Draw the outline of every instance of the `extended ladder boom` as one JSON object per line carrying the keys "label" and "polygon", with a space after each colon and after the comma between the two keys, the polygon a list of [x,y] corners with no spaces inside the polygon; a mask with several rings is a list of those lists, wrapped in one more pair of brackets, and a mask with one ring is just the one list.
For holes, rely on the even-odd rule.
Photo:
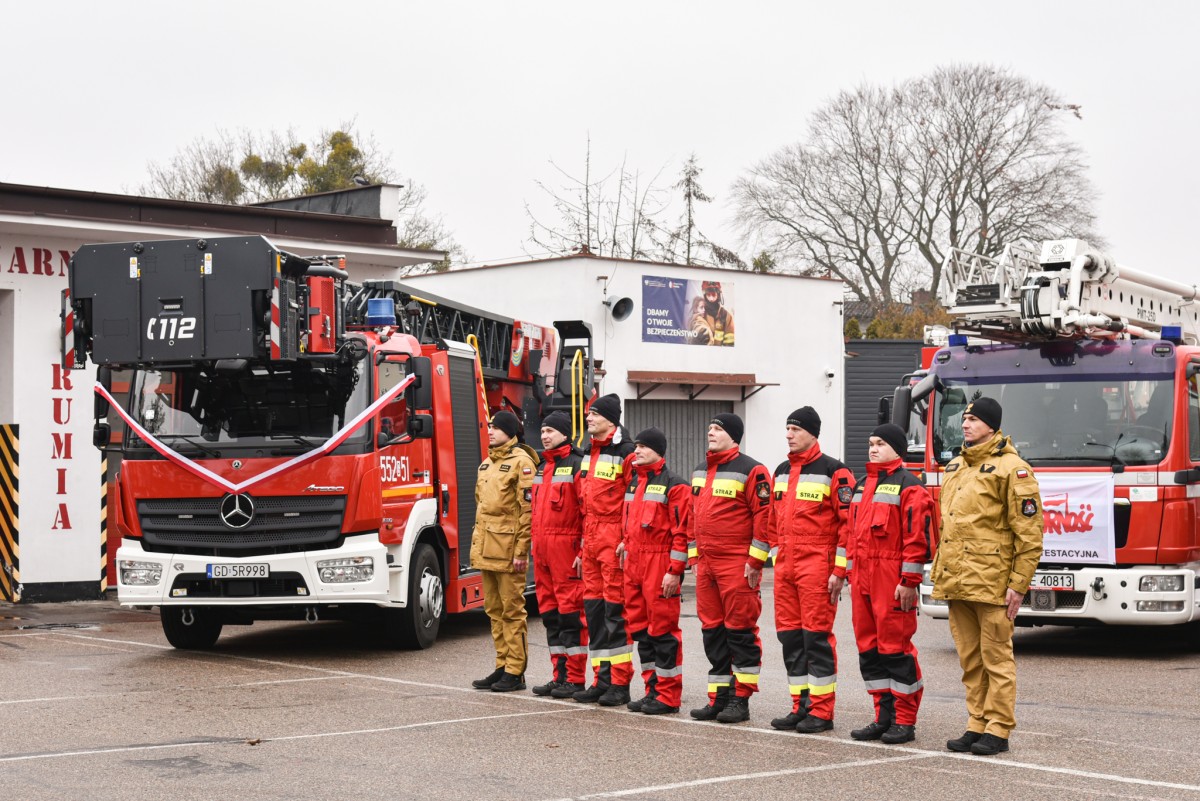
{"label": "extended ladder boom", "polygon": [[1010,243],[998,259],[953,249],[944,264],[941,300],[955,320],[955,329],[991,339],[1016,341],[1061,338],[1160,338],[1164,326],[1180,327],[1182,340],[1195,344],[1200,333],[1200,308],[1196,303],[1198,288],[1118,265],[1112,258],[1090,247],[1084,240],[1070,239],[1044,241],[1037,256],[1029,243]]}

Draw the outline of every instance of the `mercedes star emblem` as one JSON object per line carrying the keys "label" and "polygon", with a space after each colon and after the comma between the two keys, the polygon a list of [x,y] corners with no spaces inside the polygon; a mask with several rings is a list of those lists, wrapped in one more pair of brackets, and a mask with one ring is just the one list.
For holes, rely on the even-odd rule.
{"label": "mercedes star emblem", "polygon": [[248,494],[228,494],[221,500],[219,511],[222,522],[229,528],[238,529],[246,527],[253,519],[255,512],[253,500]]}
{"label": "mercedes star emblem", "polygon": [[233,470],[239,470],[243,467],[241,460],[234,460],[231,465]]}

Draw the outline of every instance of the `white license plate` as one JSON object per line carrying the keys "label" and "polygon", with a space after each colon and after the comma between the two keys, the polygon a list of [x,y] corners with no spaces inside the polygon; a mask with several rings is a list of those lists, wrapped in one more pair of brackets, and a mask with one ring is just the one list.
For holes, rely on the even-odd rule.
{"label": "white license plate", "polygon": [[270,574],[269,564],[263,563],[256,563],[252,564],[208,564],[207,569],[207,577],[211,579],[255,579],[268,578]]}
{"label": "white license plate", "polygon": [[1030,585],[1031,589],[1054,590],[1063,590],[1070,591],[1075,589],[1074,580],[1074,574],[1066,573],[1036,572]]}

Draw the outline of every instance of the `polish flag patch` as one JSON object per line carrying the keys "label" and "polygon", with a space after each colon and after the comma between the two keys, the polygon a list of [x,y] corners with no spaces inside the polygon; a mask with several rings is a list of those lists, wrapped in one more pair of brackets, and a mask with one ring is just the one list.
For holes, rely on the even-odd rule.
{"label": "polish flag patch", "polygon": [[1016,477],[1021,479],[1029,477],[1029,472],[1024,469],[1019,469],[1015,471]]}

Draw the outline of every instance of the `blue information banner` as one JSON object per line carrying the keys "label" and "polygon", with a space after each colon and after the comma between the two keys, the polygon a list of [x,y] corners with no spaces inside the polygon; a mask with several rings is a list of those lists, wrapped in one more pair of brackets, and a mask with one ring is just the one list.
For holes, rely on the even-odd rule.
{"label": "blue information banner", "polygon": [[734,320],[732,302],[733,287],[731,282],[691,280],[644,275],[642,282],[642,341],[652,343],[734,346]]}

